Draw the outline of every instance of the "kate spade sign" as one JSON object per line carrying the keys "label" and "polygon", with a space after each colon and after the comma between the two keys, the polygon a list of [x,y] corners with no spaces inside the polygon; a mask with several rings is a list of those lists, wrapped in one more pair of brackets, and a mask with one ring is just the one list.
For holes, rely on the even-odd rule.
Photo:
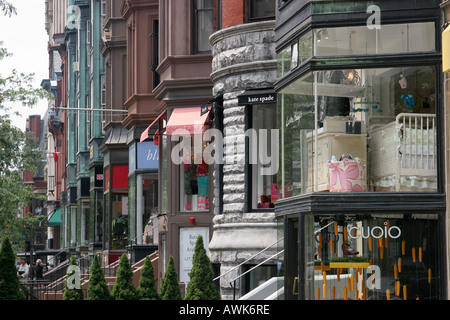
{"label": "kate spade sign", "polygon": [[277,101],[277,97],[276,93],[272,90],[249,90],[238,96],[238,105],[244,105],[263,104],[274,103]]}

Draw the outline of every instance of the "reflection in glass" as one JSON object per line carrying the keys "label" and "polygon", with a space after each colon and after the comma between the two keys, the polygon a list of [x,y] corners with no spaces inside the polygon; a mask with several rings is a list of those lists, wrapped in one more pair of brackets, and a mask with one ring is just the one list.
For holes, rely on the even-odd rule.
{"label": "reflection in glass", "polygon": [[112,222],[111,226],[112,230],[112,249],[123,249],[126,247],[128,240],[128,194],[112,193]]}
{"label": "reflection in glass", "polygon": [[329,215],[315,216],[308,216],[309,225],[307,238],[311,247],[306,252],[307,258],[305,268],[307,283],[306,293],[307,299],[316,300],[330,300],[334,299],[345,300],[398,300],[439,299],[438,237],[436,232],[438,225],[437,215],[400,215],[395,216],[383,215],[349,215],[337,217]]}
{"label": "reflection in glass", "polygon": [[[209,167],[203,156],[203,151],[207,144],[208,143],[204,143],[201,150],[196,151],[195,145],[190,146],[186,146],[183,162],[180,166],[180,197],[181,211],[209,211]],[[197,139],[193,137],[192,141]]]}
{"label": "reflection in glass", "polygon": [[315,56],[331,56],[354,55],[379,54],[387,54],[417,52],[429,52],[435,50],[435,26],[434,22],[426,22],[424,23],[400,24],[382,25],[380,29],[370,29],[365,26],[355,26],[334,28],[318,29],[314,30],[315,40]]}
{"label": "reflection in glass", "polygon": [[[276,182],[276,175],[261,174],[263,168],[268,167],[273,164],[262,164],[261,157],[257,157],[257,163],[252,166],[252,208],[273,208],[278,196],[278,190]],[[272,130],[276,129],[276,106],[269,104],[271,105],[254,105],[252,108],[252,127],[258,135],[258,139],[263,139],[262,135],[267,134],[266,143],[262,143],[258,140],[257,149],[258,149],[257,154],[262,155],[270,155],[272,148],[271,142],[272,140]]]}

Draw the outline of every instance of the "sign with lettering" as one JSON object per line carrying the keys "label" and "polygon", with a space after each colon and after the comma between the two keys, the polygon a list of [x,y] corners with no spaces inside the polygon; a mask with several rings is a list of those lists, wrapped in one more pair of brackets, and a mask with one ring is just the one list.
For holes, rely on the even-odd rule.
{"label": "sign with lettering", "polygon": [[154,145],[153,141],[146,141],[144,142],[137,143],[137,169],[158,169],[159,159],[159,145]]}
{"label": "sign with lettering", "polygon": [[180,242],[179,246],[180,254],[180,281],[183,282],[188,283],[190,279],[189,274],[192,268],[192,260],[194,252],[196,242],[199,235],[203,236],[203,244],[205,249],[208,255],[209,233],[209,228],[199,227],[194,228],[180,228]]}
{"label": "sign with lettering", "polygon": [[261,104],[276,103],[277,101],[277,97],[275,92],[262,90],[260,91],[254,90],[256,91],[247,91],[239,96],[238,97],[238,105],[246,105]]}

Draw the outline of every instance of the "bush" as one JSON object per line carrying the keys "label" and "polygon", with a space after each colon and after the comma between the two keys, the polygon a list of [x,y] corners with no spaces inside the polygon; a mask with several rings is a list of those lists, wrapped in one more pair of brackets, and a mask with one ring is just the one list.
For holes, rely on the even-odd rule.
{"label": "bush", "polygon": [[88,300],[111,300],[111,295],[102,270],[98,256],[99,255],[95,255],[93,262],[91,266],[89,279],[88,290]]}
{"label": "bush", "polygon": [[162,280],[161,293],[161,300],[182,300],[180,289],[178,282],[178,275],[175,269],[174,258],[171,256],[169,260],[165,274]]}
{"label": "bush", "polygon": [[[84,300],[84,295],[82,290],[81,287],[77,288],[70,288],[69,290],[68,283],[68,282],[73,280],[73,277],[76,271],[74,270],[70,271],[72,270],[69,269],[65,283],[65,290],[63,296],[63,300]],[[70,266],[75,265],[73,266],[77,266],[77,264],[75,256],[72,256],[70,262]]]}
{"label": "bush", "polygon": [[17,275],[17,269],[15,265],[15,256],[13,252],[11,243],[8,237],[6,235],[2,240],[0,255],[0,300],[25,300],[26,296],[22,290],[20,290],[20,281]]}
{"label": "bush", "polygon": [[193,257],[193,264],[191,272],[189,274],[190,280],[187,286],[187,292],[184,300],[217,300],[221,299],[215,286],[213,280],[214,277],[210,262],[203,244],[203,237],[199,236],[196,242]]}
{"label": "bush", "polygon": [[138,290],[142,299],[147,300],[159,300],[161,299],[157,291],[154,279],[154,268],[152,264],[149,255],[145,259],[144,265],[141,270],[141,275]]}
{"label": "bush", "polygon": [[132,278],[133,274],[126,252],[120,257],[119,265],[116,276],[116,281],[113,288],[112,293],[114,300],[137,300],[140,298],[139,293],[132,283]]}

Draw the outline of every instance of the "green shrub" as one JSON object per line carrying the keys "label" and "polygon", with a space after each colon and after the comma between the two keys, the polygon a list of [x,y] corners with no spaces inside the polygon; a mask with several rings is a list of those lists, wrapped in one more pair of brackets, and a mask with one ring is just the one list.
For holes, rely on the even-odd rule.
{"label": "green shrub", "polygon": [[111,296],[110,291],[106,282],[106,280],[101,267],[99,259],[95,254],[93,262],[91,266],[89,279],[88,290],[88,300],[111,300]]}
{"label": "green shrub", "polygon": [[119,266],[117,270],[116,281],[113,288],[112,293],[114,300],[139,300],[139,293],[132,283],[132,278],[133,274],[126,252],[121,257],[119,262]]}
{"label": "green shrub", "polygon": [[[72,276],[74,276],[75,272],[75,270],[70,271],[72,270],[69,269],[65,283],[65,290],[63,296],[63,300],[84,300],[84,295],[82,290],[81,287],[77,288],[71,288],[69,289],[68,285],[68,281],[72,281]],[[70,262],[71,267],[73,265],[77,266],[77,264],[75,256],[72,256]]]}
{"label": "green shrub", "polygon": [[141,270],[141,275],[138,290],[142,299],[147,300],[159,300],[161,299],[157,291],[154,279],[154,268],[152,264],[149,256],[146,256],[144,264]]}
{"label": "green shrub", "polygon": [[17,275],[17,269],[15,265],[15,256],[13,252],[11,243],[8,237],[6,235],[2,240],[0,254],[0,300],[25,300],[26,298],[25,294],[20,288],[20,281]]}
{"label": "green shrub", "polygon": [[221,299],[215,286],[213,280],[214,277],[210,262],[203,244],[203,237],[199,236],[196,241],[193,258],[193,265],[189,274],[190,280],[187,286],[187,292],[184,300],[217,300]]}
{"label": "green shrub", "polygon": [[178,282],[178,275],[175,269],[174,258],[171,256],[168,263],[165,274],[162,280],[161,293],[161,300],[182,300],[180,289]]}

